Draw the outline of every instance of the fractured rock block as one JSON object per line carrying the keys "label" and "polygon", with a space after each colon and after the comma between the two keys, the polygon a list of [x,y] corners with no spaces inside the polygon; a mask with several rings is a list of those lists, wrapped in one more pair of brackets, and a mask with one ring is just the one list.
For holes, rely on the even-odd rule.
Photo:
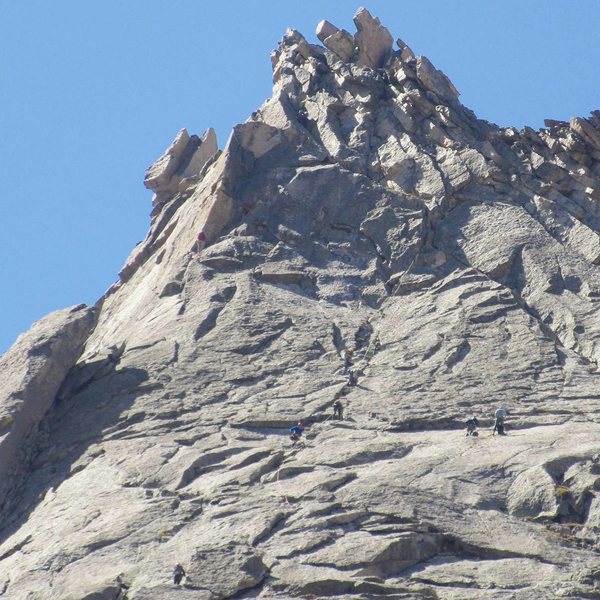
{"label": "fractured rock block", "polygon": [[579,117],[575,117],[570,120],[569,124],[570,128],[582,137],[586,141],[593,146],[600,149],[600,132],[587,120]]}
{"label": "fractured rock block", "polygon": [[348,62],[353,57],[355,50],[355,41],[353,36],[348,32],[344,30],[339,30],[326,38],[323,42],[326,47],[340,57],[344,62]]}
{"label": "fractured rock block", "polygon": [[317,24],[316,34],[319,40],[324,43],[325,39],[326,39],[340,30],[337,27],[328,21],[326,20],[322,20]]}
{"label": "fractured rock block", "polygon": [[440,71],[436,69],[433,65],[426,57],[419,56],[416,63],[417,69],[417,76],[423,85],[430,91],[444,99],[451,101],[458,101],[459,93],[449,79]]}
{"label": "fractured rock block", "polygon": [[216,133],[213,128],[209,128],[203,135],[200,141],[200,145],[195,150],[187,164],[183,165],[183,171],[180,178],[185,179],[199,174],[207,163],[218,151],[218,147]]}
{"label": "fractured rock block", "polygon": [[391,53],[393,45],[393,39],[387,28],[383,27],[378,18],[373,18],[367,9],[360,7],[354,17],[354,22],[357,28],[357,33],[355,37],[359,48],[359,54],[357,62],[358,66],[366,66],[375,69],[382,67]]}
{"label": "fractured rock block", "polygon": [[144,185],[149,189],[157,193],[165,189],[178,166],[191,138],[184,127],[177,135],[172,143],[162,156],[152,165],[147,169],[144,181]]}
{"label": "fractured rock block", "polygon": [[144,181],[144,186],[158,194],[154,204],[162,204],[168,196],[176,193],[182,180],[199,174],[207,162],[215,155],[218,149],[215,129],[209,128],[201,139],[194,135],[190,137],[186,129],[180,131],[171,145],[159,159],[147,170]]}

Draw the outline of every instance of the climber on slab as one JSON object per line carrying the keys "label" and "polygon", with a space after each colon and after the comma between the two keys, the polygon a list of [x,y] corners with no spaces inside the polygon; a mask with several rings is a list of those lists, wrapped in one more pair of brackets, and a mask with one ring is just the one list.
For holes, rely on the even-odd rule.
{"label": "climber on slab", "polygon": [[197,252],[201,252],[204,248],[206,246],[206,242],[207,240],[206,235],[204,231],[200,231],[197,236],[195,246],[195,251]]}
{"label": "climber on slab", "polygon": [[173,580],[175,585],[180,585],[182,580],[186,575],[185,571],[181,565],[179,564],[178,563],[175,567],[173,574]]}
{"label": "climber on slab", "polygon": [[353,350],[349,348],[342,351],[341,355],[344,361],[344,367],[343,371],[345,375],[351,366],[353,363]]}
{"label": "climber on slab", "polygon": [[290,438],[292,442],[292,445],[294,445],[300,440],[302,436],[304,431],[304,427],[302,422],[298,422],[298,424],[290,428],[290,434],[291,432]]}
{"label": "climber on slab", "polygon": [[342,402],[338,399],[334,402],[333,407],[333,418],[339,420],[343,420],[343,410],[344,408]]}
{"label": "climber on slab", "polygon": [[504,420],[508,413],[506,409],[502,408],[498,408],[495,412],[495,422],[492,436],[496,431],[500,435],[505,435],[504,426]]}
{"label": "climber on slab", "polygon": [[357,385],[358,381],[357,376],[354,370],[353,369],[349,369],[347,375],[347,385],[352,387]]}
{"label": "climber on slab", "polygon": [[126,597],[126,593],[130,586],[126,583],[124,582],[123,578],[123,574],[119,574],[116,578],[115,580],[121,591],[121,594],[125,597]]}
{"label": "climber on slab", "polygon": [[466,421],[466,425],[467,431],[466,435],[469,436],[477,436],[479,435],[477,431],[478,423],[478,421],[475,416],[472,416],[471,418]]}

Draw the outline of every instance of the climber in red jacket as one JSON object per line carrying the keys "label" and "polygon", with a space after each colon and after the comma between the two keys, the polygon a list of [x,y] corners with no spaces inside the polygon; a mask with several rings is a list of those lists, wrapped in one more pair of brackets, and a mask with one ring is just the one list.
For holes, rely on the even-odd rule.
{"label": "climber in red jacket", "polygon": [[201,252],[204,248],[206,244],[207,239],[205,234],[204,231],[200,231],[197,236],[195,247],[196,252]]}

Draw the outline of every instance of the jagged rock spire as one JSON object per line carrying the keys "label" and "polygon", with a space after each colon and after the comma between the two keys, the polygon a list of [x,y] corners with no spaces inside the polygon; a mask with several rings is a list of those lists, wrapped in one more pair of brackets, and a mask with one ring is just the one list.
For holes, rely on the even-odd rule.
{"label": "jagged rock spire", "polygon": [[355,36],[344,30],[340,30],[328,21],[321,21],[317,27],[317,36],[329,50],[333,52],[342,60],[346,62],[353,60],[358,66],[365,66],[376,69],[384,66],[392,50],[393,40],[388,30],[382,26],[378,18],[373,18],[367,9],[360,7],[354,17],[354,22],[357,28],[357,32]]}

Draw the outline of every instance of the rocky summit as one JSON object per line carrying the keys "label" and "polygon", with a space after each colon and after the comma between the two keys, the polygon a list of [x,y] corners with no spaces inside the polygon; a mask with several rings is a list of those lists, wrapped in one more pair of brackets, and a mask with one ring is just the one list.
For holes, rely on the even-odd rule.
{"label": "rocky summit", "polygon": [[[290,598],[505,599],[600,598],[600,238],[600,111],[565,122],[549,119],[542,130],[503,128],[479,119],[464,105],[450,80],[361,8],[355,15],[356,34],[321,21],[316,33],[323,46],[310,44],[298,31],[288,30],[272,56],[274,93],[245,123],[236,126],[222,151],[211,128],[201,138],[182,129],[164,155],[148,169],[145,184],[154,194],[149,235],[133,251],[116,282],[94,307],[79,306],[54,313],[34,325],[0,360],[0,596],[13,600],[132,600]],[[497,408],[506,409],[505,436],[492,432]],[[466,419],[478,420],[478,436],[466,436]],[[290,427],[301,421],[305,432],[290,440]],[[342,413],[333,418],[334,403],[340,400]]]}

